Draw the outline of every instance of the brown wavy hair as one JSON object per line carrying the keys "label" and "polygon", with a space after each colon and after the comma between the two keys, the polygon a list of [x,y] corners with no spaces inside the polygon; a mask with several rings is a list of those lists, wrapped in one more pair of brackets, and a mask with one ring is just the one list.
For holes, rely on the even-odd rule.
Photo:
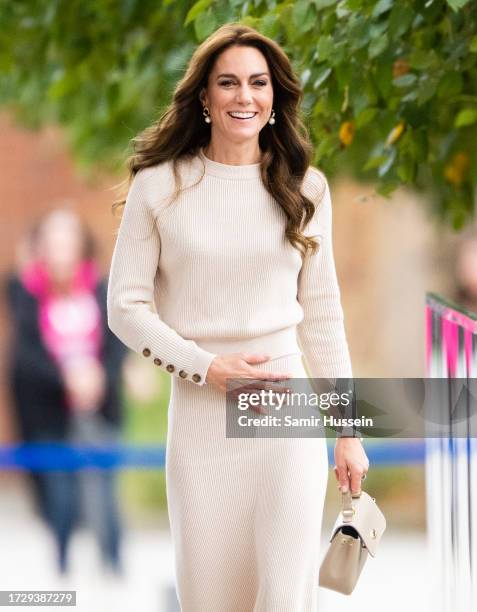
{"label": "brown wavy hair", "polygon": [[[262,152],[260,170],[264,186],[284,211],[287,219],[285,234],[290,243],[304,255],[310,247],[313,254],[320,245],[315,239],[304,235],[302,231],[315,214],[315,203],[300,192],[306,171],[310,166],[313,150],[308,133],[300,116],[300,106],[303,94],[299,81],[286,54],[278,44],[251,27],[238,23],[226,23],[219,28],[197,47],[190,60],[184,75],[175,87],[172,101],[157,121],[131,140],[134,152],[128,159],[129,177],[125,180],[130,184],[135,174],[141,169],[171,160],[176,187],[172,200],[173,202],[182,188],[177,162],[197,155],[201,147],[206,147],[210,140],[210,125],[204,122],[199,94],[208,83],[209,75],[219,55],[231,46],[249,46],[258,49],[265,56],[271,75],[273,88],[276,123],[273,127],[267,123],[259,134],[259,145]],[[323,173],[312,167],[321,179],[320,202],[324,193],[326,183]],[[124,205],[126,200],[123,198],[113,203],[113,210]]]}

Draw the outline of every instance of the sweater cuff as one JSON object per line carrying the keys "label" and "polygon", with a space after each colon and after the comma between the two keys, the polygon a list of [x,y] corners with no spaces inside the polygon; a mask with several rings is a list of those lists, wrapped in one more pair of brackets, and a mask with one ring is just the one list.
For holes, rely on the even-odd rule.
{"label": "sweater cuff", "polygon": [[206,384],[205,380],[210,365],[216,354],[207,351],[198,346],[194,341],[188,340],[186,343],[188,354],[186,369],[179,369],[175,362],[169,362],[158,356],[159,352],[156,354],[153,348],[154,343],[149,342],[140,344],[138,351],[145,357],[152,360],[155,365],[160,366],[173,375],[189,381],[199,386]]}
{"label": "sweater cuff", "polygon": [[211,363],[217,354],[209,352],[199,347],[198,348],[197,356],[196,356],[192,363],[192,370],[191,376],[193,381],[200,386],[206,384],[206,379],[207,373]]}

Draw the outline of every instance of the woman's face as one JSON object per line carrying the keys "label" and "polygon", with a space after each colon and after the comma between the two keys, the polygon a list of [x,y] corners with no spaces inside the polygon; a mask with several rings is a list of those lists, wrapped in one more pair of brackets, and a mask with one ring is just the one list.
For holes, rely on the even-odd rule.
{"label": "woman's face", "polygon": [[[209,76],[208,85],[201,93],[201,103],[209,108],[211,120],[211,129],[215,139],[227,141],[237,144],[250,140],[257,141],[260,130],[267,124],[271,114],[273,102],[273,90],[270,72],[264,55],[257,49],[253,47],[234,46],[227,49],[219,55]],[[235,118],[230,115],[234,111],[246,112],[254,115],[250,118]]]}
{"label": "woman's face", "polygon": [[83,240],[81,227],[78,217],[71,211],[56,211],[49,214],[41,226],[38,243],[38,255],[46,266],[51,277],[58,282],[68,282],[73,276],[82,257],[83,251]]}

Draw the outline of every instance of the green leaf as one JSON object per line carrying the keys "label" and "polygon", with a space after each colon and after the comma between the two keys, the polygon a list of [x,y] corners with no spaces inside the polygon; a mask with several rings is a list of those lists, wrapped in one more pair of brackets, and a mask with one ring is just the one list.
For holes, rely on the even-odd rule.
{"label": "green leaf", "polygon": [[351,13],[352,9],[350,8],[349,3],[347,0],[341,0],[338,4],[336,8],[336,14],[339,19],[348,17]]}
{"label": "green leaf", "polygon": [[387,158],[388,160],[388,156],[386,154],[382,154],[377,156],[369,158],[363,168],[365,171],[373,169],[379,166],[383,163],[384,163]]}
{"label": "green leaf", "polygon": [[417,165],[414,160],[410,156],[406,156],[399,164],[396,169],[396,173],[403,182],[407,183],[411,183],[414,181],[417,171]]}
{"label": "green leaf", "polygon": [[474,35],[472,39],[471,40],[469,47],[469,51],[473,53],[477,53],[477,35]]}
{"label": "green leaf", "polygon": [[402,102],[408,102],[415,101],[418,97],[418,91],[415,89],[413,89],[410,91],[405,95],[401,98]]}
{"label": "green leaf", "polygon": [[392,73],[391,68],[389,64],[382,55],[377,61],[377,66],[375,70],[375,81],[380,93],[383,97],[387,100],[392,88]]}
{"label": "green leaf", "polygon": [[377,38],[386,32],[388,28],[388,23],[385,21],[380,21],[382,22],[372,23],[369,27],[371,40],[375,38]]}
{"label": "green leaf", "polygon": [[266,14],[260,21],[260,31],[266,36],[273,38],[277,37],[279,32],[280,26],[279,20],[274,12],[271,12]]}
{"label": "green leaf", "polygon": [[64,73],[61,71],[57,71],[58,78],[55,79],[47,90],[47,95],[50,100],[59,99],[64,97],[80,88],[80,84],[75,74],[71,71]]}
{"label": "green leaf", "polygon": [[444,74],[438,85],[437,91],[437,95],[441,98],[446,98],[456,95],[462,91],[463,83],[463,78],[461,74],[456,71],[452,71]]}
{"label": "green leaf", "polygon": [[190,9],[187,14],[185,19],[184,26],[186,26],[197,18],[201,14],[208,9],[211,4],[212,4],[213,0],[198,0]]}
{"label": "green leaf", "polygon": [[470,1],[468,0],[447,0],[448,5],[456,12],[463,7]]}
{"label": "green leaf", "polygon": [[363,0],[346,0],[346,2],[344,2],[344,6],[350,10],[351,11],[359,11],[363,9]]}
{"label": "green leaf", "polygon": [[348,34],[350,49],[353,52],[366,46],[369,42],[371,38],[371,31],[369,26],[369,22],[364,15],[353,15],[349,23]]}
{"label": "green leaf", "polygon": [[205,40],[217,27],[217,22],[215,16],[210,9],[206,12],[200,13],[197,17],[194,22],[194,27],[198,40],[201,41]]}
{"label": "green leaf", "polygon": [[318,61],[326,61],[333,52],[334,46],[333,38],[329,35],[324,35],[326,36],[321,36],[317,44],[316,50],[317,54]]}
{"label": "green leaf", "polygon": [[315,89],[319,88],[322,83],[326,80],[331,73],[332,69],[325,66],[324,66],[319,69],[319,70],[316,78],[313,85],[313,89]]}
{"label": "green leaf", "polygon": [[293,4],[292,12],[293,22],[302,32],[306,31],[304,25],[307,19],[307,14],[312,13],[312,8],[308,0],[299,0]]}
{"label": "green leaf", "polygon": [[392,9],[394,2],[394,0],[379,0],[375,6],[372,12],[371,16],[373,17],[377,17],[391,9]]}
{"label": "green leaf", "polygon": [[438,68],[440,61],[441,61],[437,55],[434,49],[430,49],[426,48],[424,49],[416,48],[411,51],[408,58],[409,64],[412,69],[425,71],[426,70],[430,70]]}
{"label": "green leaf", "polygon": [[376,108],[365,108],[357,115],[356,120],[356,127],[361,128],[368,124],[369,122],[373,120],[379,110]]}
{"label": "green leaf", "polygon": [[318,140],[318,144],[315,150],[316,158],[321,159],[324,157],[331,155],[336,151],[337,145],[335,138],[332,136],[324,136]]}
{"label": "green leaf", "polygon": [[306,68],[302,73],[300,77],[300,82],[301,80],[302,87],[305,87],[308,82],[311,75],[311,70],[308,68]]}
{"label": "green leaf", "polygon": [[399,181],[392,177],[389,178],[378,183],[376,187],[376,192],[384,197],[388,197],[399,185]]}
{"label": "green leaf", "polygon": [[477,120],[477,109],[462,109],[458,114],[456,118],[454,124],[456,128],[474,124]]}
{"label": "green leaf", "polygon": [[318,10],[323,9],[336,4],[336,0],[314,0],[315,5]]}
{"label": "green leaf", "polygon": [[455,231],[460,231],[463,227],[465,223],[466,217],[465,209],[463,210],[459,201],[459,205],[455,209],[451,209],[450,212],[452,226]]}
{"label": "green leaf", "polygon": [[303,34],[309,32],[316,24],[316,12],[310,4],[307,12],[306,12],[302,21],[299,26],[299,31]]}
{"label": "green leaf", "polygon": [[421,106],[433,97],[436,91],[437,87],[437,80],[434,78],[429,78],[425,77],[425,78],[420,79],[417,91],[417,102],[419,106]]}
{"label": "green leaf", "polygon": [[352,106],[356,114],[361,113],[365,108],[369,107],[371,102],[367,94],[364,90],[352,91],[351,95],[352,99]]}
{"label": "green leaf", "polygon": [[393,85],[397,86],[398,87],[407,87],[413,84],[417,80],[417,76],[413,73],[409,73],[392,80]]}
{"label": "green leaf", "polygon": [[368,48],[368,58],[372,59],[378,56],[387,48],[389,41],[386,33],[377,38],[373,38]]}
{"label": "green leaf", "polygon": [[416,13],[412,7],[403,3],[395,2],[389,20],[389,37],[394,40],[401,38],[407,31],[411,25]]}
{"label": "green leaf", "polygon": [[378,171],[378,176],[381,177],[385,175],[391,168],[396,158],[396,148],[392,147],[389,152],[387,157],[383,163],[379,166]]}

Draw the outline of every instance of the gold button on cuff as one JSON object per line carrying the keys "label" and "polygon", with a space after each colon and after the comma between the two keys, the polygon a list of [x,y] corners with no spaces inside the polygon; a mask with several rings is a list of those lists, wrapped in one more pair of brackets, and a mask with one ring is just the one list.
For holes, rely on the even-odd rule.
{"label": "gold button on cuff", "polygon": [[145,357],[149,357],[151,354],[151,352],[149,348],[144,348],[142,352],[142,353]]}
{"label": "gold button on cuff", "polygon": [[162,365],[162,360],[158,358],[155,358],[154,360],[154,364],[158,366]]}
{"label": "gold button on cuff", "polygon": [[166,368],[168,372],[172,373],[175,369],[174,365],[172,364],[168,364]]}
{"label": "gold button on cuff", "polygon": [[193,373],[192,380],[197,383],[201,381],[201,376],[199,374],[195,373],[194,375]]}
{"label": "gold button on cuff", "polygon": [[186,378],[187,376],[187,372],[183,371],[185,370],[180,370],[179,372],[179,376],[182,378]]}

